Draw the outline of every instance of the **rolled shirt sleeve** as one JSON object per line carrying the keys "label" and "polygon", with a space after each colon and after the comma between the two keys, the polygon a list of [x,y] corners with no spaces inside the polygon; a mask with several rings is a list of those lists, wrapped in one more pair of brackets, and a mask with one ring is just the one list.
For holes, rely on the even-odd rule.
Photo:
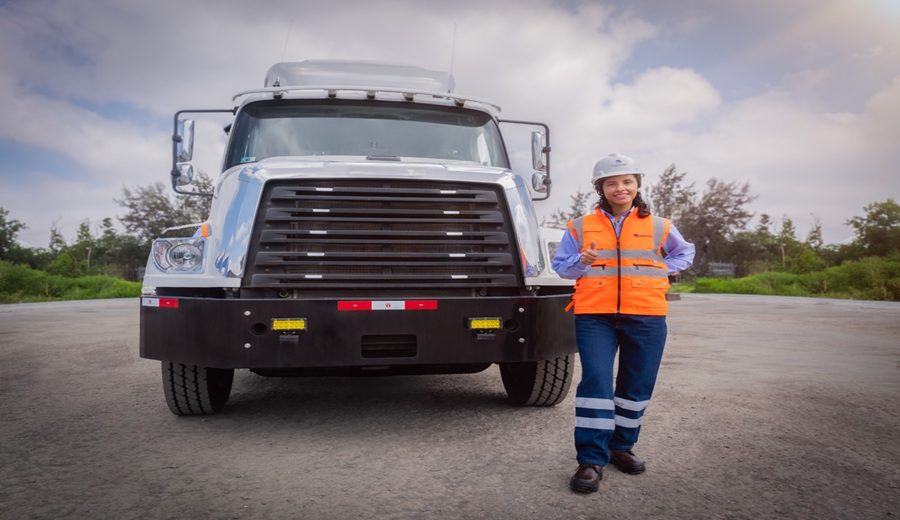
{"label": "rolled shirt sleeve", "polygon": [[691,243],[686,241],[677,229],[674,224],[670,224],[670,228],[669,233],[663,248],[667,255],[665,259],[668,269],[669,274],[674,274],[684,270],[691,266],[693,262],[695,254],[695,246]]}
{"label": "rolled shirt sleeve", "polygon": [[569,231],[565,231],[555,255],[552,261],[552,268],[560,277],[568,279],[577,279],[590,270],[591,266],[582,264],[580,260],[581,256],[581,251],[579,245]]}

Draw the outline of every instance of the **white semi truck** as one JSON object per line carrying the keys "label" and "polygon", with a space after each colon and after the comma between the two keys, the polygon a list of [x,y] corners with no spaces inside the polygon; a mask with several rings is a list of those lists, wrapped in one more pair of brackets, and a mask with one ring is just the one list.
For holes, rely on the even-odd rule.
{"label": "white semi truck", "polygon": [[[509,400],[518,405],[555,405],[566,396],[572,379],[575,345],[572,315],[564,312],[573,288],[549,269],[549,244],[560,232],[541,233],[532,200],[545,200],[550,191],[549,130],[544,124],[500,119],[497,104],[456,94],[451,74],[421,68],[361,62],[310,61],[275,64],[267,73],[264,88],[242,92],[233,98],[233,108],[221,110],[182,110],[174,116],[172,184],[176,192],[187,193],[192,179],[193,120],[182,117],[194,113],[221,112],[233,116],[221,170],[214,187],[209,219],[183,236],[154,240],[144,279],[140,326],[140,356],[161,362],[164,394],[170,410],[180,416],[218,413],[229,399],[235,368],[267,376],[475,373],[497,362]],[[531,132],[532,168],[514,172],[501,128],[541,129]]]}

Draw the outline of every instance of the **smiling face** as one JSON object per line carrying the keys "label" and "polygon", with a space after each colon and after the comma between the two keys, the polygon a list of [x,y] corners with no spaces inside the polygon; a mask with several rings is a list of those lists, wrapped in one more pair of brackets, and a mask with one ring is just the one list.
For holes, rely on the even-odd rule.
{"label": "smiling face", "polygon": [[602,179],[602,189],[604,196],[616,214],[617,215],[629,210],[632,206],[634,200],[637,195],[639,187],[637,176],[632,174],[626,174],[609,177]]}

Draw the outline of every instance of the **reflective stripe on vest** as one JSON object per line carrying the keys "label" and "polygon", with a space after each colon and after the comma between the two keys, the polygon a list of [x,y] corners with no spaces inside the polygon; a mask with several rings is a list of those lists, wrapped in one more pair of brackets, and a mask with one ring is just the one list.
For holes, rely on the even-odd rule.
{"label": "reflective stripe on vest", "polygon": [[583,251],[593,240],[598,257],[589,271],[577,281],[573,300],[576,314],[600,313],[605,314],[615,313],[645,315],[665,315],[667,311],[665,295],[668,288],[668,269],[662,255],[662,248],[668,236],[670,224],[667,219],[653,216],[641,218],[634,212],[626,216],[622,223],[620,236],[616,237],[614,225],[605,214],[598,210],[596,212],[573,220],[567,226]]}

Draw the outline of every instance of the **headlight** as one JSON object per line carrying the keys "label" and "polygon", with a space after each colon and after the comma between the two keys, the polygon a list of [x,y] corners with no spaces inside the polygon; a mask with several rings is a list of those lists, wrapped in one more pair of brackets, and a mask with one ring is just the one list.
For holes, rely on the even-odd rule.
{"label": "headlight", "polygon": [[155,264],[161,271],[182,272],[199,272],[203,270],[205,243],[205,238],[173,238],[171,239],[158,239],[153,242],[151,255]]}

